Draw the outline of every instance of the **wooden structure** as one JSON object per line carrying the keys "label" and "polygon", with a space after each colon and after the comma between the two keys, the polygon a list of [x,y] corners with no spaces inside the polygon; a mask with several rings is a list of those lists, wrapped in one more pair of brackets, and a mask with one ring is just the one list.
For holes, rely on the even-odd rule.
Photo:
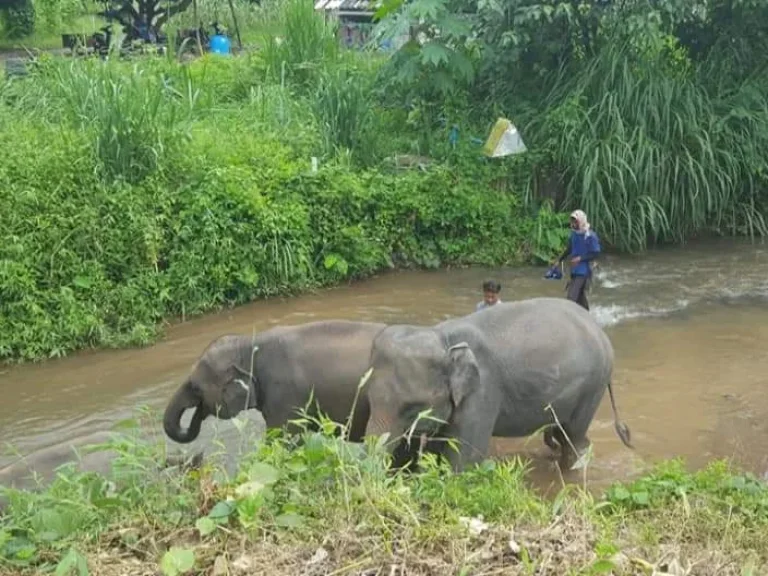
{"label": "wooden structure", "polygon": [[[342,44],[350,48],[361,48],[367,43],[374,25],[373,17],[375,12],[382,4],[381,0],[316,0],[314,6],[316,10],[324,12],[327,16],[337,19],[339,27],[339,36]],[[383,50],[398,49],[408,38],[404,38],[401,42],[387,43],[378,47]]]}

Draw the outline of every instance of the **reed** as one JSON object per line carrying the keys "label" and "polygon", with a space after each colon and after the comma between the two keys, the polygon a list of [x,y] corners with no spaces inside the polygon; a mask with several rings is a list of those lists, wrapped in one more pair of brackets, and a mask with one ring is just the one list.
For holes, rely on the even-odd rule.
{"label": "reed", "polygon": [[748,80],[729,90],[708,91],[699,75],[670,74],[661,62],[637,60],[624,49],[610,47],[588,62],[578,75],[567,76],[552,90],[545,104],[547,112],[530,124],[540,141],[546,141],[566,180],[566,207],[582,207],[610,241],[622,250],[642,250],[651,242],[680,242],[709,228],[733,234],[766,234],[768,230],[757,198],[765,188],[766,157],[760,153],[768,143],[768,93],[754,80]]}

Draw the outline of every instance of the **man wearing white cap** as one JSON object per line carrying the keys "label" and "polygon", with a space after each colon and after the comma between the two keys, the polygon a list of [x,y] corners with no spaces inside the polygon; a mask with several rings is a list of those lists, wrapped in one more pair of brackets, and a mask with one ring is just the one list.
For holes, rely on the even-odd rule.
{"label": "man wearing white cap", "polygon": [[570,255],[570,269],[571,277],[566,287],[567,298],[577,303],[589,311],[589,305],[586,296],[592,274],[592,261],[599,256],[601,249],[598,235],[591,229],[585,213],[581,210],[576,210],[570,214],[570,222],[571,232],[568,243],[564,252],[554,263],[559,264]]}

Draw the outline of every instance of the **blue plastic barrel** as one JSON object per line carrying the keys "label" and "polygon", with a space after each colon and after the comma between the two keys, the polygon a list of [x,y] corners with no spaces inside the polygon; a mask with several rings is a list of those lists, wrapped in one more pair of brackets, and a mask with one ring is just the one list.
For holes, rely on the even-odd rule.
{"label": "blue plastic barrel", "polygon": [[212,53],[221,54],[231,54],[231,44],[229,38],[226,36],[217,34],[211,37],[209,44],[209,48]]}

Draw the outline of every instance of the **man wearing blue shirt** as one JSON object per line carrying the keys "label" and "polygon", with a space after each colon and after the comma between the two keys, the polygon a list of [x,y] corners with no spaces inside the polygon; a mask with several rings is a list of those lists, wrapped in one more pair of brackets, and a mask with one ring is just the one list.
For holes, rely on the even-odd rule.
{"label": "man wearing blue shirt", "polygon": [[571,233],[566,247],[563,253],[555,263],[561,263],[566,257],[570,256],[570,265],[571,277],[566,287],[567,298],[577,303],[589,311],[589,305],[586,296],[592,274],[592,262],[599,256],[601,249],[598,235],[591,229],[585,213],[581,210],[577,210],[570,214]]}

